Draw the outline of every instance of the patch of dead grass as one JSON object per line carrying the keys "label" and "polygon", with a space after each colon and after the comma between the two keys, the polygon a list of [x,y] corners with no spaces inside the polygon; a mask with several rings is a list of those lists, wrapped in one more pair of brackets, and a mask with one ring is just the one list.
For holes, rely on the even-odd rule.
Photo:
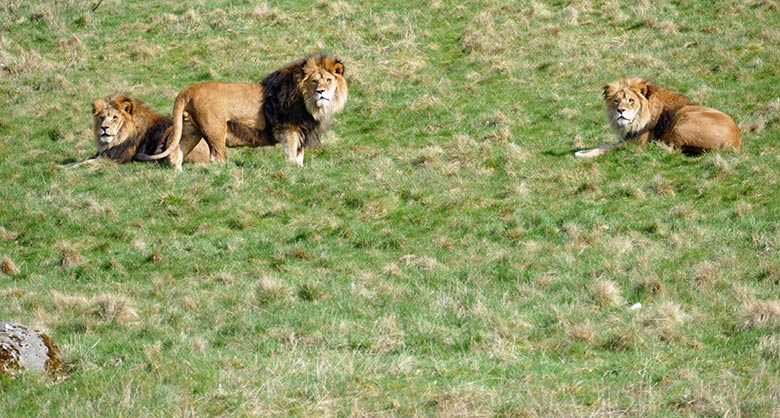
{"label": "patch of dead grass", "polygon": [[577,341],[582,341],[591,344],[595,342],[597,334],[595,325],[589,320],[585,320],[585,321],[566,327],[566,332],[570,339]]}
{"label": "patch of dead grass", "polygon": [[780,336],[776,335],[765,335],[760,338],[758,348],[762,355],[766,358],[774,360],[780,360]]}
{"label": "patch of dead grass", "polygon": [[743,314],[744,318],[743,324],[745,328],[756,328],[775,327],[780,325],[780,300],[775,300],[761,301],[757,301],[746,307]]}
{"label": "patch of dead grass", "polygon": [[609,280],[600,280],[593,284],[589,288],[593,302],[598,306],[603,308],[619,306],[625,303],[622,296],[620,287],[616,282]]}
{"label": "patch of dead grass", "polygon": [[82,255],[77,246],[73,244],[66,242],[60,243],[60,259],[59,263],[61,267],[65,268],[69,268],[78,266],[87,263],[88,259]]}
{"label": "patch of dead grass", "polygon": [[290,17],[286,14],[278,9],[279,8],[269,7],[267,3],[263,2],[258,5],[249,13],[249,17],[266,22],[275,22],[280,23],[285,22],[290,20]]}
{"label": "patch of dead grass", "polygon": [[661,175],[658,174],[654,176],[652,182],[652,186],[653,190],[657,195],[662,196],[675,196],[675,190],[671,180],[667,179]]}
{"label": "patch of dead grass", "polygon": [[415,161],[416,164],[425,164],[436,163],[441,155],[445,152],[440,146],[433,145],[435,146],[424,147],[419,153]]}
{"label": "patch of dead grass", "polygon": [[19,234],[15,232],[6,230],[3,226],[0,226],[0,239],[12,241],[17,239]]}
{"label": "patch of dead grass", "polygon": [[259,305],[263,306],[279,302],[285,302],[289,303],[293,302],[291,287],[286,283],[274,278],[264,276],[259,281],[255,289],[255,299]]}
{"label": "patch of dead grass", "polygon": [[709,288],[722,281],[722,267],[716,262],[710,260],[706,260],[695,265],[693,275],[694,283],[701,288]]}
{"label": "patch of dead grass", "polygon": [[106,293],[90,297],[79,295],[68,295],[57,292],[53,292],[52,297],[54,304],[60,312],[60,315],[69,311],[74,312],[76,316],[80,318],[95,319],[103,323],[108,323],[125,324],[139,319],[139,315],[133,301],[125,296]]}
{"label": "patch of dead grass", "polygon": [[642,296],[658,297],[666,294],[666,286],[657,277],[653,275],[649,275],[641,278],[633,284],[636,293]]}
{"label": "patch of dead grass", "polygon": [[380,353],[386,353],[404,347],[404,331],[396,314],[392,313],[377,320],[374,325],[372,332],[372,336],[371,348],[373,352]]}
{"label": "patch of dead grass", "polygon": [[17,275],[21,273],[21,271],[14,261],[8,256],[4,255],[0,260],[0,272],[12,276]]}

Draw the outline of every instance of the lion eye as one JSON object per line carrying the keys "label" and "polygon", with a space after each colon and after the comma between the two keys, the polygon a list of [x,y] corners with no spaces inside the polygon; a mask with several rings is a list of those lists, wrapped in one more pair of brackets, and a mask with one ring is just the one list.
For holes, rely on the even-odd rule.
{"label": "lion eye", "polygon": [[634,100],[633,99],[629,99],[628,102],[629,104],[633,104],[634,102]]}
{"label": "lion eye", "polygon": [[620,101],[616,99],[615,101],[614,99],[614,104],[617,105],[619,105]]}

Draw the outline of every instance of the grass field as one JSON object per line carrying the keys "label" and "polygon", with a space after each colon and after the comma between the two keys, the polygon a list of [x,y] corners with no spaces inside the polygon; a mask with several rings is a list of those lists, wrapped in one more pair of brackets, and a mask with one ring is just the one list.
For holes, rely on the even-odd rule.
{"label": "grass field", "polygon": [[[225,416],[780,417],[780,4],[776,1],[516,1],[271,2],[231,1],[154,2],[6,0],[0,6],[0,317],[46,331],[61,348],[66,367],[56,378],[30,373],[0,377],[0,416]],[[168,114],[177,91],[200,80],[257,81],[276,68],[321,49],[344,60],[351,98],[320,149],[307,151],[304,169],[285,165],[280,148],[230,149],[226,164],[188,165],[178,174],[164,164],[61,166],[93,155],[91,100],[119,92],[127,92]],[[744,149],[690,158],[657,145],[624,148],[593,161],[573,158],[572,151],[614,140],[604,117],[601,86],[626,76],[642,76],[733,116],[743,133]]]}

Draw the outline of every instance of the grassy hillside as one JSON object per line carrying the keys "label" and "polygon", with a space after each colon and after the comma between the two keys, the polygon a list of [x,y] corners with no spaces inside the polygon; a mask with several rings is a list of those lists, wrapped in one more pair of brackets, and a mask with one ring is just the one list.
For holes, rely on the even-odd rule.
{"label": "grassy hillside", "polygon": [[[0,416],[581,416],[585,417],[776,416],[780,413],[780,96],[780,4],[774,1],[721,2],[515,1],[269,2],[231,1],[155,2],[10,0],[0,4],[0,317],[24,323],[51,334],[67,362],[57,379],[39,375],[0,376]],[[92,155],[90,101],[118,92],[128,92],[167,114],[179,89],[201,80],[258,81],[275,69],[320,49],[333,52],[345,62],[350,99],[321,148],[307,153],[304,169],[285,165],[280,148],[230,149],[226,164],[188,165],[178,174],[162,163],[61,167]],[[600,86],[625,76],[642,76],[734,116],[743,133],[744,150],[687,157],[659,146],[628,147],[595,160],[574,159],[572,151],[612,140],[604,115]]]}

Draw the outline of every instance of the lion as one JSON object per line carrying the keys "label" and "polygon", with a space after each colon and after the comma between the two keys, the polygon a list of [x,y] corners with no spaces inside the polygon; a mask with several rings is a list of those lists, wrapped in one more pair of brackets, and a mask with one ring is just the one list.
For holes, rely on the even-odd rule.
{"label": "lion", "polygon": [[602,155],[627,142],[634,142],[643,146],[652,140],[664,143],[689,155],[700,154],[709,150],[722,149],[739,149],[741,145],[740,132],[734,120],[724,113],[714,109],[693,104],[688,98],[656,85],[643,78],[629,78],[606,84],[603,88],[603,95],[606,106],[606,112],[611,128],[617,137],[618,144],[603,144],[599,148],[579,151],[574,154],[579,157],[593,157]]}
{"label": "lion", "polygon": [[[106,158],[121,164],[135,160],[139,154],[160,152],[166,148],[167,141],[172,131],[172,120],[160,114],[141,101],[124,94],[120,94],[109,97],[96,99],[92,102],[93,122],[93,134],[97,151],[94,156],[76,165],[93,162],[100,158]],[[205,141],[200,141],[187,155],[185,160],[189,162],[206,162],[209,158],[209,149]]]}
{"label": "lion", "polygon": [[[338,58],[328,54],[312,54],[268,75],[259,83],[234,83],[210,81],[188,86],[177,95],[173,111],[173,134],[167,149],[160,154],[138,156],[142,159],[159,159],[167,157],[175,169],[181,170],[181,155],[192,148],[194,139],[202,137],[207,141],[211,151],[210,161],[223,162],[225,158],[225,147],[251,146],[270,146],[280,143],[286,161],[303,167],[304,148],[320,146],[320,136],[328,130],[336,114],[343,110],[348,96],[348,89],[344,74],[344,65]],[[189,134],[181,136],[186,129]]]}

